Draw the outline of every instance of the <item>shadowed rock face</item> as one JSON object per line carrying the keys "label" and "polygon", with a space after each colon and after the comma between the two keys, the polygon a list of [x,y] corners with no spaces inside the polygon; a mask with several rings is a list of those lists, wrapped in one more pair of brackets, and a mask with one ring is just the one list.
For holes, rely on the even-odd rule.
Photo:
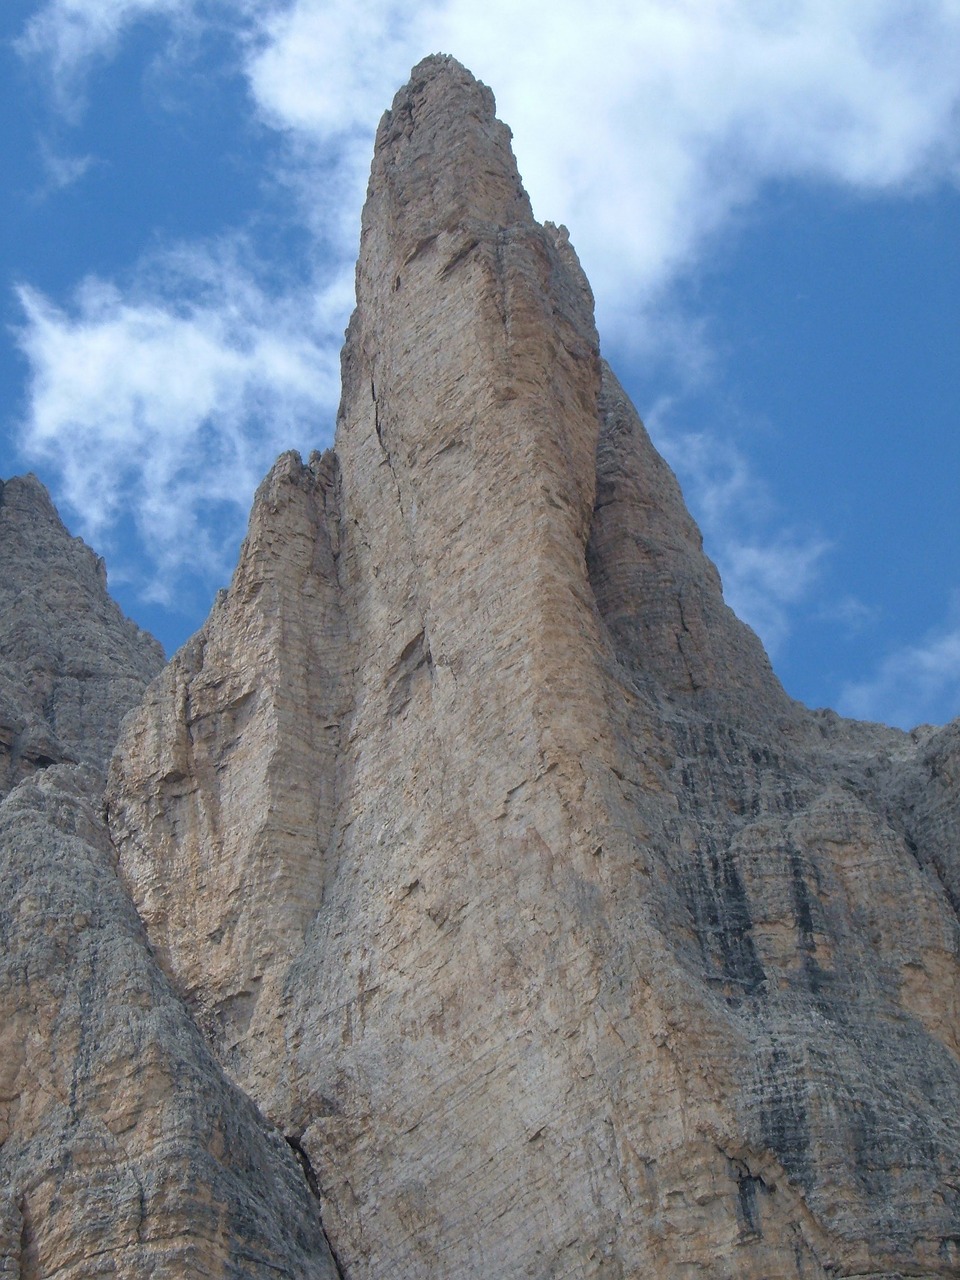
{"label": "shadowed rock face", "polygon": [[[342,1272],[349,1277],[783,1277],[956,1275],[960,1234],[959,761],[956,726],[908,734],[807,711],[784,695],[755,636],[730,613],[673,477],[599,353],[590,292],[564,230],[534,222],[489,91],[450,58],[423,61],[380,124],[362,230],[355,313],[347,335],[335,452],[302,462],[284,454],[259,490],[235,578],[203,629],[149,688],[114,754],[106,802],[121,869],[160,963],[220,1062],[309,1163]],[[271,1211],[304,1223],[291,1182]],[[246,1164],[230,1186],[251,1187]]]}
{"label": "shadowed rock face", "polygon": [[229,1069],[312,1158],[332,1239],[349,1276],[778,1276],[955,1273],[960,1219],[954,1175],[960,1156],[956,781],[952,732],[910,735],[807,711],[785,697],[755,636],[729,612],[676,484],[598,350],[590,291],[563,230],[534,222],[489,91],[450,58],[422,62],[381,123],[363,220],[355,313],[347,335],[335,458],[280,461],[259,493],[236,579],[194,646],[180,654],[130,723],[114,762],[109,807],[124,871],[159,949]]}
{"label": "shadowed rock face", "polygon": [[123,616],[106,591],[105,566],[86,545],[68,535],[42,484],[32,474],[0,483],[0,562],[7,571],[0,579],[0,796],[33,771],[61,761],[86,762],[104,769],[115,744],[122,715],[137,702],[147,681],[161,669],[164,654],[158,643]]}
{"label": "shadowed rock face", "polygon": [[63,527],[39,481],[28,477],[7,481],[0,493],[0,697],[8,711],[4,783],[12,788],[0,804],[0,1273],[24,1280],[88,1280],[92,1275],[180,1280],[183,1276],[325,1278],[336,1274],[310,1188],[295,1152],[226,1077],[157,962],[133,903],[117,876],[117,858],[102,816],[103,769],[122,717],[163,662],[159,646],[124,618],[106,593],[102,563]]}

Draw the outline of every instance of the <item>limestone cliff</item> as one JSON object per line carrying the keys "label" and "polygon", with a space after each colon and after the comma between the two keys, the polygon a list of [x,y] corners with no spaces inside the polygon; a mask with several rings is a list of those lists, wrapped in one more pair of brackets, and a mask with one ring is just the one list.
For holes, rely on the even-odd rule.
{"label": "limestone cliff", "polygon": [[396,1277],[705,1277],[954,1276],[960,1267],[960,867],[957,727],[908,735],[805,710],[784,695],[755,636],[730,613],[675,482],[599,353],[589,289],[563,229],[535,223],[489,91],[450,58],[422,62],[381,123],[363,220],[355,312],[347,336],[335,455],[281,459],[259,492],[235,579],[199,636],[172,662],[125,725],[107,795],[120,866],[163,968],[232,1077],[304,1153],[319,1186],[326,1229],[350,1280]]}
{"label": "limestone cliff", "polygon": [[0,804],[0,1274],[22,1280],[88,1280],[91,1275],[179,1280],[186,1276],[328,1278],[336,1274],[313,1195],[297,1153],[227,1079],[159,965],[133,903],[122,886],[102,811],[103,768],[122,716],[162,663],[159,647],[124,618],[106,593],[102,564],[64,529],[40,483],[28,476],[4,484],[0,504],[0,697],[8,710],[4,786],[11,788]]}
{"label": "limestone cliff", "polygon": [[70,538],[41,483],[32,474],[0,483],[0,562],[6,571],[0,578],[0,796],[34,770],[64,761],[92,763],[103,769],[116,743],[121,717],[138,700],[147,681],[160,669],[164,656],[158,643],[125,618],[107,593],[104,563],[79,539]]}

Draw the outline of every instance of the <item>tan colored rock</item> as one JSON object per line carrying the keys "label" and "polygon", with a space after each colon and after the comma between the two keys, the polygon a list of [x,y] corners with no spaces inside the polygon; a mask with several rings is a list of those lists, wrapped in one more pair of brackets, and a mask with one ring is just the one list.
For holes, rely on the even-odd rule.
{"label": "tan colored rock", "polygon": [[154,960],[141,924],[116,875],[115,856],[97,807],[98,774],[78,767],[57,766],[21,783],[0,806],[0,1215],[0,1273],[26,1280],[88,1280],[93,1275],[180,1280],[185,1276],[327,1278],[336,1275],[314,1201],[294,1153],[247,1099],[230,1086]]}
{"label": "tan colored rock", "polygon": [[[221,595],[206,626],[178,653],[151,687],[125,735],[126,748],[114,762],[110,799],[111,825],[127,876],[137,887],[138,907],[161,959],[226,1063],[249,1083],[234,1060],[239,1045],[255,1043],[265,1074],[257,1081],[256,1096],[269,1097],[283,1053],[284,997],[281,981],[322,901],[334,807],[333,782],[340,737],[350,650],[337,587],[336,465],[332,455],[315,456],[308,468],[290,453],[279,460],[259,490],[249,532],[230,590]],[[149,828],[153,842],[148,854],[130,834]]]}
{"label": "tan colored rock", "polygon": [[0,803],[0,1274],[25,1280],[88,1280],[93,1276],[181,1280],[184,1276],[326,1278],[337,1275],[301,1156],[228,1080],[159,966],[135,908],[117,876],[117,857],[102,817],[103,766],[122,716],[160,664],[159,646],[124,619],[107,595],[102,564],[64,529],[40,483],[28,477],[7,482],[0,491],[1,699],[12,708],[2,789],[15,783]]}
{"label": "tan colored rock", "polygon": [[108,804],[125,876],[173,983],[186,994],[231,1073],[308,1154],[320,1186],[325,1224],[350,1280],[396,1277],[699,1277],[954,1276],[960,1266],[960,1097],[955,730],[912,736],[804,710],[783,694],[756,639],[729,611],[674,480],[599,355],[589,290],[562,229],[535,224],[489,92],[450,58],[422,62],[380,125],[362,233],[355,313],[347,337],[335,464],[282,459],[259,494],[237,576],[194,648],[184,651],[128,721],[113,769]]}

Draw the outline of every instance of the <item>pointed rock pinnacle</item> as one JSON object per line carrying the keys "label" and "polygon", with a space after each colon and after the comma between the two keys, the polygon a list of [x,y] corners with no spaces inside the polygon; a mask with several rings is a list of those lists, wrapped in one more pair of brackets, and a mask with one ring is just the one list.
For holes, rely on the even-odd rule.
{"label": "pointed rock pinnacle", "polygon": [[755,636],[730,612],[675,481],[599,352],[590,292],[564,229],[535,223],[490,92],[450,57],[422,61],[380,124],[363,222],[355,310],[346,338],[335,456],[281,459],[258,493],[238,571],[208,622],[126,723],[107,798],[121,865],[158,953],[223,1063],[295,1145],[321,1193],[325,1231],[351,1280],[449,1277],[782,1276],[955,1274],[960,1221],[951,1172],[960,1165],[960,970],[956,900],[956,734],[919,739],[805,710],[784,695]]}

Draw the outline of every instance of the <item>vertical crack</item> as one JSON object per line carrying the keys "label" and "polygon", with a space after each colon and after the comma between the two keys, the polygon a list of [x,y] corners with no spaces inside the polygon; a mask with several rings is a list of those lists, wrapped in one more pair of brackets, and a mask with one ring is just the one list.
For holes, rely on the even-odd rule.
{"label": "vertical crack", "polygon": [[296,1136],[285,1135],[288,1144],[294,1153],[302,1170],[309,1189],[317,1204],[320,1227],[334,1265],[336,1275],[342,1280],[346,1280],[346,1274],[328,1234],[322,1218],[322,1199],[318,1181],[309,1157]]}
{"label": "vertical crack", "polygon": [[[389,449],[384,439],[376,391],[375,380],[371,376],[370,387],[374,416],[374,427],[384,460],[390,472],[400,517],[409,542],[412,563],[417,564],[414,533],[410,526],[404,505],[399,478]],[[418,592],[418,606],[424,637],[428,636],[425,611],[419,601]],[[426,641],[427,654],[430,653],[429,642]]]}
{"label": "vertical crack", "polygon": [[374,380],[371,378],[370,388],[371,390],[371,397],[374,409],[374,424],[377,437],[382,449],[386,452],[386,448],[384,444],[381,425],[379,415],[379,411]]}
{"label": "vertical crack", "polygon": [[402,518],[406,519],[399,482],[389,450],[383,438],[383,430],[380,418],[379,408],[374,381],[371,377],[370,389],[374,413],[374,427],[384,460],[390,471],[396,495],[397,502]]}
{"label": "vertical crack", "polygon": [[20,1219],[19,1246],[19,1269],[17,1273],[21,1280],[40,1280],[33,1250],[33,1234],[25,1196],[22,1197],[17,1207]]}
{"label": "vertical crack", "polygon": [[677,595],[677,601],[681,631],[676,633],[676,643],[685,667],[691,692],[696,693],[700,687],[694,677],[690,661],[684,647],[681,635],[692,635],[686,622],[683,605],[683,593],[681,588]]}

